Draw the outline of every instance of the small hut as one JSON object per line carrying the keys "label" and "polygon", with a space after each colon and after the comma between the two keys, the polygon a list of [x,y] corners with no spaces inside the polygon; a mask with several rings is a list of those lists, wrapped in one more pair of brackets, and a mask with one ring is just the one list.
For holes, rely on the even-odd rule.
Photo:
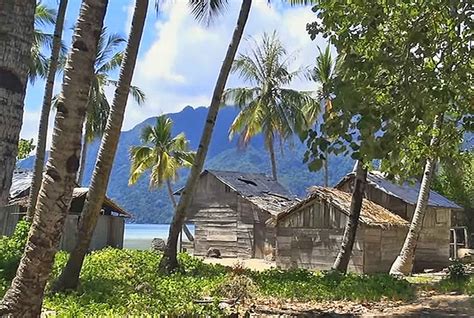
{"label": "small hut", "polygon": [[[424,269],[431,268],[439,269],[449,265],[449,258],[453,256],[453,251],[450,252],[450,238],[451,228],[455,225],[453,220],[456,213],[463,210],[461,207],[434,191],[430,191],[427,211],[423,223],[423,227],[417,245],[414,266],[414,271],[420,271]],[[385,175],[378,171],[372,171],[367,174],[367,185],[365,188],[365,197],[407,220],[411,221],[416,205],[420,188],[420,182],[398,184],[387,179]],[[355,174],[351,173],[344,177],[336,186],[337,189],[351,193],[354,175]]]}
{"label": "small hut", "polygon": [[[322,270],[330,269],[340,249],[344,230],[350,210],[351,194],[332,188],[312,187],[309,196],[305,199],[278,215],[276,223],[276,264],[283,268],[290,268],[295,267]],[[361,212],[357,234],[350,263],[349,270],[360,273],[387,272],[399,252],[408,229],[408,222],[374,202],[364,199]]]}
{"label": "small hut", "polygon": [[[197,189],[193,196],[191,205],[187,213],[187,221],[195,224],[194,255],[204,256],[210,248],[217,248],[223,257],[261,258],[272,257],[274,248],[274,229],[266,227],[266,223],[270,218],[275,217],[296,202],[296,198],[289,193],[285,188],[276,181],[266,175],[258,173],[248,173],[229,171],[205,170],[200,177]],[[175,194],[179,194],[182,190],[178,190]]]}
{"label": "small hut", "polygon": [[[103,204],[101,213],[91,241],[90,250],[95,250],[110,246],[119,248],[123,248],[123,243],[125,219],[132,216],[112,200],[106,196]],[[19,219],[26,214],[32,177],[31,171],[21,171],[14,174],[10,195],[9,205],[0,209],[0,235],[10,235],[13,231]],[[66,219],[60,245],[60,249],[70,251],[74,248],[77,240],[78,225],[80,216],[88,193],[88,188],[74,188],[69,213]]]}

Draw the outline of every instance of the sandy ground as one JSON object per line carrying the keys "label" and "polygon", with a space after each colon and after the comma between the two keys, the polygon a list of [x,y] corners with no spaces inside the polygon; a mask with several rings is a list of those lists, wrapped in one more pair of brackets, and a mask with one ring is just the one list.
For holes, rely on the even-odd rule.
{"label": "sandy ground", "polygon": [[240,264],[246,268],[257,271],[261,271],[272,268],[276,268],[276,263],[272,261],[268,261],[261,259],[252,259],[230,258],[203,258],[203,261],[208,264],[219,264],[231,267],[237,264]]}

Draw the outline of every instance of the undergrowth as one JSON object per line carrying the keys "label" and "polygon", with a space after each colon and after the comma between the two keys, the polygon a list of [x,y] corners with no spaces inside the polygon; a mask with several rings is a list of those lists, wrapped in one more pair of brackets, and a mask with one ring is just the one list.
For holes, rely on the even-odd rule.
{"label": "undergrowth", "polygon": [[[159,275],[156,270],[161,256],[151,251],[120,250],[109,248],[89,254],[86,258],[81,275],[81,285],[78,291],[65,294],[52,294],[48,292],[44,302],[45,309],[53,310],[60,316],[82,317],[91,316],[131,316],[156,315],[180,316],[199,315],[218,316],[223,314],[218,305],[220,298],[235,298],[270,297],[299,301],[316,300],[341,300],[374,301],[382,299],[408,299],[414,297],[414,288],[407,281],[394,278],[388,275],[359,275],[351,274],[343,275],[333,272],[322,272],[318,273],[300,269],[296,270],[283,270],[273,269],[260,272],[251,271],[240,267],[229,268],[219,265],[211,265],[185,254],[180,254],[181,272],[168,276]],[[66,264],[67,253],[61,252],[57,254],[53,270],[52,279],[58,276],[61,268]],[[203,305],[194,301],[212,297],[216,300]],[[0,277],[0,294],[9,281]]]}

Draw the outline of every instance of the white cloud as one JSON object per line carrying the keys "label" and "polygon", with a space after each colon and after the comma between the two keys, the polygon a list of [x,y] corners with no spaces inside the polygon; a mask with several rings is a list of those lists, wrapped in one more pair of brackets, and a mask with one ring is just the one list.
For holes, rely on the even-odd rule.
{"label": "white cloud", "polygon": [[[164,113],[180,111],[185,105],[204,106],[209,104],[216,79],[233,31],[240,8],[238,1],[231,1],[226,12],[208,28],[194,20],[185,1],[166,2],[162,8],[160,21],[153,24],[153,30],[156,34],[152,44],[147,46],[148,50],[142,53],[135,71],[134,84],[142,88],[147,96],[146,105],[139,107],[131,103],[128,107],[123,129],[129,129],[146,118]],[[306,31],[306,24],[315,20],[317,16],[307,7],[283,8],[279,6],[269,6],[266,0],[254,1],[245,31],[244,38],[251,36],[258,39],[265,32],[277,31],[281,40],[289,52],[298,51],[298,59],[295,68],[314,64],[318,45],[325,47],[325,41],[318,39],[312,42]],[[293,88],[308,90],[316,85],[300,79],[293,83]],[[235,86],[244,84],[235,76],[230,76],[227,86]],[[247,45],[245,39],[240,46],[239,52],[244,52]]]}

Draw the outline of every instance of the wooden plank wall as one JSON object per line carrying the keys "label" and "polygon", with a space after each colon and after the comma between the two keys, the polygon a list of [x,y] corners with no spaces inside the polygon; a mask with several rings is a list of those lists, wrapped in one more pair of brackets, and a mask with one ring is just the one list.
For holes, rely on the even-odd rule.
{"label": "wooden plank wall", "polygon": [[366,273],[388,273],[393,262],[399,254],[408,230],[408,228],[393,227],[384,229],[376,227],[364,227],[364,232],[363,236],[364,240],[364,269]]}
{"label": "wooden plank wall", "polygon": [[[345,223],[347,217],[333,206],[319,202],[302,208],[282,221],[277,228],[276,241],[276,258],[277,266],[284,268],[290,268],[295,267],[311,269],[324,270],[330,269],[333,264],[341,245]],[[361,231],[359,231],[354,246],[353,253],[348,270],[360,273],[364,271],[364,257]]]}
{"label": "wooden plank wall", "polygon": [[0,207],[0,236],[10,236],[12,235],[19,220],[21,216],[20,213],[19,206],[15,205],[10,205],[6,206]]}

